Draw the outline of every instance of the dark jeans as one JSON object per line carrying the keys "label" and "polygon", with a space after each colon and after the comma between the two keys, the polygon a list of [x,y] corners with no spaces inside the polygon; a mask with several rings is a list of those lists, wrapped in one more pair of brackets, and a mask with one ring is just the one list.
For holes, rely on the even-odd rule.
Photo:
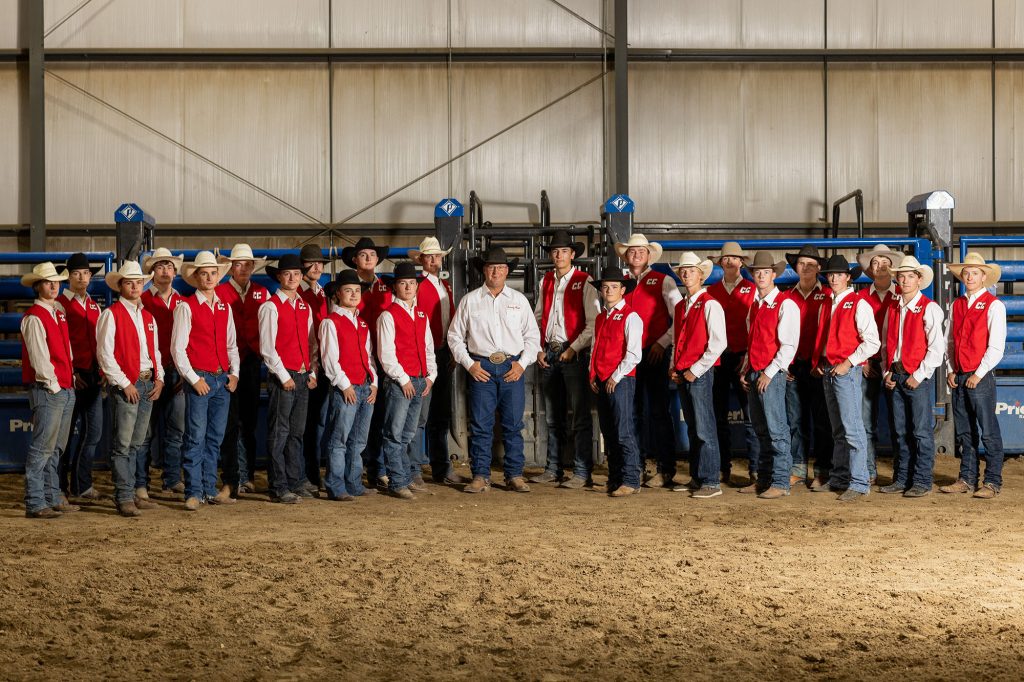
{"label": "dark jeans", "polygon": [[[443,482],[451,467],[451,462],[448,447],[448,437],[451,419],[451,399],[453,370],[450,366],[451,353],[446,344],[435,350],[438,375],[430,393],[423,400],[421,407],[417,433],[414,439],[414,449],[417,453],[416,462],[430,465],[432,478],[436,482]],[[426,453],[418,452],[425,446]]]}
{"label": "dark jeans", "polygon": [[679,385],[679,397],[687,429],[689,444],[689,471],[691,478],[702,486],[720,488],[719,478],[721,461],[715,416],[713,408],[713,388],[716,374],[711,368],[693,382],[687,382],[684,378]]}
{"label": "dark jeans", "polygon": [[269,393],[267,446],[272,474],[269,480],[271,493],[278,497],[288,492],[298,492],[304,480],[303,459],[303,432],[307,425],[307,413],[310,391],[307,383],[308,373],[289,372],[295,384],[294,391],[285,391],[275,376],[268,377]]}
{"label": "dark jeans", "polygon": [[933,469],[935,456],[934,435],[935,419],[933,409],[934,399],[933,378],[926,379],[914,390],[905,385],[910,375],[903,373],[892,373],[892,379],[897,383],[891,394],[891,406],[895,429],[897,450],[894,454],[894,464],[893,483],[909,488],[913,486],[931,489],[933,479]]}
{"label": "dark jeans", "polygon": [[363,465],[367,475],[367,480],[372,484],[378,479],[386,475],[386,464],[383,452],[383,425],[386,411],[387,393],[384,389],[383,384],[385,375],[377,362],[377,370],[378,382],[380,387],[374,407],[366,446],[362,453]]}
{"label": "dark jeans", "polygon": [[405,397],[401,385],[389,378],[383,378],[383,389],[388,395],[383,431],[383,449],[389,481],[388,487],[390,491],[397,491],[408,486],[414,475],[420,471],[420,464],[412,459],[412,442],[417,432],[426,380],[424,377],[409,377],[415,394],[410,398]]}
{"label": "dark jeans", "polygon": [[33,430],[31,443],[26,456],[24,481],[25,487],[25,506],[27,512],[36,512],[46,508],[51,508],[61,503],[61,493],[58,482],[58,465],[61,453],[67,444],[75,401],[75,395],[73,389],[62,389],[53,395],[39,384],[34,384],[28,387],[29,403],[32,413]]}
{"label": "dark jeans", "polygon": [[751,372],[746,376],[750,386],[749,399],[748,403],[752,422],[760,440],[760,458],[757,475],[758,483],[764,486],[769,485],[786,490],[790,490],[790,473],[793,467],[791,451],[791,433],[786,416],[786,394],[788,382],[785,371],[779,371],[773,376],[764,393],[758,393],[756,385],[761,372]]}
{"label": "dark jeans", "polygon": [[154,386],[154,381],[140,379],[133,384],[139,395],[139,402],[131,403],[120,388],[110,386],[110,398],[112,402],[113,420],[112,446],[110,456],[112,476],[115,487],[115,500],[118,505],[134,501],[137,479],[138,460],[142,460],[142,466],[145,467],[146,457],[143,445],[150,427],[150,421],[153,404],[148,397]]}
{"label": "dark jeans", "polygon": [[330,436],[327,430],[327,424],[330,412],[330,383],[322,370],[317,373],[317,387],[308,392],[308,402],[305,413],[305,423],[301,438],[303,463],[302,467],[303,479],[318,486],[322,483],[321,464],[327,456],[327,449]]}
{"label": "dark jeans", "polygon": [[240,363],[238,383],[235,392],[231,394],[224,438],[221,446],[222,466],[222,482],[236,490],[240,483],[240,469],[244,469],[250,478],[255,468],[256,446],[256,432],[259,413],[261,356],[251,353]]}
{"label": "dark jeans", "polygon": [[953,413],[957,447],[961,456],[960,478],[972,486],[977,484],[979,476],[979,444],[985,444],[985,468],[984,483],[992,484],[996,489],[1000,489],[1002,484],[1001,474],[1004,458],[1003,446],[1000,429],[995,415],[996,401],[996,385],[994,372],[989,371],[974,389],[966,388],[966,381],[973,373],[956,373],[958,387],[952,390]]}
{"label": "dark jeans", "polygon": [[749,416],[748,399],[747,393],[741,388],[739,371],[745,353],[725,351],[721,357],[719,366],[714,368],[714,379],[713,398],[720,455],[720,468],[723,480],[727,481],[731,472],[731,460],[733,455],[729,414],[731,394],[735,394],[740,408],[745,429],[748,464],[748,472],[752,480],[756,476],[760,449],[760,445]]}
{"label": "dark jeans", "polygon": [[641,361],[636,368],[635,420],[637,437],[641,454],[641,469],[645,460],[650,459],[657,460],[659,472],[671,479],[676,471],[676,453],[675,432],[669,408],[669,390],[668,368],[672,353],[672,347],[666,349],[661,359],[652,365],[649,361],[650,348],[644,349]]}
{"label": "dark jeans", "polygon": [[589,353],[584,352],[568,362],[559,362],[557,353],[547,351],[544,358],[550,367],[539,368],[543,389],[547,430],[547,454],[546,471],[559,476],[564,468],[562,454],[571,433],[574,457],[572,468],[574,477],[589,479],[593,470],[593,444],[589,381]]}
{"label": "dark jeans", "polygon": [[492,449],[495,423],[499,413],[504,447],[503,469],[506,479],[522,476],[525,462],[523,440],[523,417],[525,405],[525,377],[521,376],[517,381],[509,383],[502,378],[511,368],[512,358],[500,364],[494,364],[486,358],[476,358],[482,368],[490,374],[490,378],[482,383],[468,376],[468,396],[471,470],[474,477],[480,476],[489,480],[493,455]]}
{"label": "dark jeans", "polygon": [[609,493],[622,486],[638,489],[641,483],[642,464],[634,431],[635,427],[634,403],[636,384],[635,377],[626,376],[621,380],[610,395],[605,389],[603,383],[599,383],[599,389],[596,401],[600,427],[604,437],[609,473],[607,487]]}
{"label": "dark jeans", "polygon": [[90,371],[76,370],[75,374],[87,383],[86,387],[75,391],[75,401],[67,447],[62,449],[59,466],[60,489],[66,494],[78,495],[92,487],[92,468],[102,436],[104,420],[103,401],[99,374],[97,370]]}
{"label": "dark jeans", "polygon": [[832,430],[821,377],[812,377],[810,361],[793,361],[789,371],[795,379],[787,382],[785,400],[790,432],[793,475],[803,478],[807,476],[812,441],[808,436],[813,435],[813,451],[815,460],[814,473],[817,478],[828,480],[831,472],[833,447]]}
{"label": "dark jeans", "polygon": [[[873,481],[877,475],[877,436],[880,413],[880,399],[883,383],[881,366],[879,360],[873,359],[868,361],[876,372],[873,376],[863,378],[863,397],[862,412],[867,440],[867,457],[869,477]],[[895,429],[892,419],[892,411],[888,410],[884,416],[888,420],[891,450],[894,454],[897,448],[892,440],[895,433]]]}
{"label": "dark jeans", "polygon": [[[146,464],[146,459],[151,453],[152,442],[155,438],[161,455],[163,489],[169,489],[182,480],[182,454],[185,418],[185,394],[184,387],[176,392],[176,387],[179,381],[179,374],[172,363],[165,368],[165,384],[160,396],[153,405],[149,430],[139,456],[143,468]],[[146,486],[148,482],[148,470],[140,471],[137,461],[136,487]]]}

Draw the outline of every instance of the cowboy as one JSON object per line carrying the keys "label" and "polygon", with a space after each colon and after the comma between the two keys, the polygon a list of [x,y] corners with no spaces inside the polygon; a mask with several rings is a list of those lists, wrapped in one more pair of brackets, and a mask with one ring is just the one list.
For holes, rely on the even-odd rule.
{"label": "cowboy", "polygon": [[[592,280],[588,273],[575,267],[572,262],[583,254],[584,244],[573,240],[567,231],[559,230],[545,247],[554,266],[543,278],[535,312],[539,322],[543,347],[537,358],[543,390],[547,431],[547,458],[545,471],[529,480],[536,483],[561,482],[560,487],[576,489],[593,484],[591,476],[593,468],[591,407],[589,402],[587,370],[594,323],[601,306],[596,288],[585,285]],[[562,451],[571,433],[574,457],[572,478],[563,479]]]}
{"label": "cowboy", "polygon": [[540,351],[540,333],[526,296],[505,285],[508,275],[517,265],[518,259],[509,259],[503,248],[495,247],[472,259],[472,265],[483,274],[484,284],[466,295],[460,302],[448,333],[448,342],[455,360],[469,372],[468,401],[471,440],[470,451],[473,480],[464,490],[471,493],[480,493],[489,490],[493,432],[496,416],[500,412],[504,447],[503,465],[507,489],[517,492],[529,492],[530,488],[523,478],[524,457],[522,432],[525,401],[524,372]]}
{"label": "cowboy", "polygon": [[[830,300],[831,290],[822,286],[819,276],[823,259],[814,245],[806,244],[796,253],[786,253],[786,260],[799,277],[798,283],[785,294],[793,300],[800,312],[800,338],[793,364],[788,370],[786,404],[790,428],[793,465],[791,485],[809,477],[808,464],[812,441],[815,460],[814,479],[807,484],[813,490],[828,490],[833,443],[831,437],[832,430],[829,420],[822,379],[812,375],[814,348],[817,336],[817,324],[820,308]],[[809,432],[812,436],[811,441],[806,437]]]}
{"label": "cowboy", "polygon": [[634,399],[636,368],[642,356],[643,322],[625,301],[625,296],[639,285],[636,279],[626,277],[619,268],[609,267],[603,271],[601,280],[590,283],[602,293],[603,309],[595,321],[594,337],[588,375],[591,390],[596,394],[599,423],[605,440],[609,474],[606,489],[610,497],[624,497],[640,492],[642,470],[639,449],[634,433],[635,424]]}
{"label": "cowboy", "polygon": [[727,339],[727,348],[721,355],[719,363],[715,368],[713,400],[720,454],[721,481],[728,483],[731,475],[732,441],[729,415],[731,411],[730,401],[734,394],[740,408],[745,429],[749,479],[756,479],[760,445],[750,420],[747,405],[747,394],[740,386],[740,369],[747,346],[747,317],[754,299],[756,288],[753,284],[742,277],[741,268],[749,264],[749,257],[736,242],[725,242],[716,263],[724,270],[720,281],[707,288],[708,293],[719,302],[724,310]]}
{"label": "cowboy", "polygon": [[[900,263],[903,257],[902,252],[892,250],[884,244],[878,244],[871,251],[858,255],[858,263],[866,275],[872,279],[872,284],[860,291],[860,295],[870,306],[873,312],[878,332],[880,338],[884,321],[890,307],[896,304],[900,295],[892,277],[892,268]],[[876,454],[877,444],[877,430],[882,382],[882,363],[880,350],[862,366],[864,395],[862,409],[867,440],[867,456],[869,476],[869,481],[873,486],[877,478]],[[891,422],[891,410],[885,415],[889,422],[889,430],[890,438],[896,429]]]}
{"label": "cowboy", "polygon": [[[1001,278],[1000,265],[986,262],[980,254],[972,252],[967,254],[962,263],[947,266],[954,277],[963,283],[966,292],[954,301],[948,332],[947,383],[951,390],[956,443],[960,452],[961,462],[959,478],[954,484],[940,487],[940,491],[946,493],[973,492],[975,498],[992,499],[1000,493],[1002,485],[1003,445],[996,414],[996,391],[994,371],[1004,355],[1007,331],[1005,305],[990,291]],[[979,475],[978,443],[985,445],[985,474],[983,483],[977,487]]]}
{"label": "cowboy", "polygon": [[860,265],[851,268],[844,255],[837,254],[829,258],[822,270],[832,290],[831,304],[819,309],[818,334],[814,355],[814,376],[822,376],[834,443],[832,465],[828,487],[840,492],[839,501],[855,501],[868,494],[870,487],[867,459],[867,438],[862,416],[863,390],[861,385],[864,379],[861,367],[878,350],[880,343],[871,305],[853,291],[851,284],[861,273]]}
{"label": "cowboy", "polygon": [[402,499],[414,499],[413,492],[426,492],[419,464],[412,455],[412,441],[416,434],[423,399],[429,395],[437,374],[433,345],[433,337],[427,317],[416,305],[416,295],[419,281],[415,267],[411,262],[404,262],[395,267],[392,282],[392,303],[381,312],[377,322],[377,353],[385,378],[386,407],[382,435],[389,494]]}
{"label": "cowboy", "polygon": [[25,513],[28,518],[50,519],[60,517],[63,512],[79,511],[79,507],[69,504],[63,496],[59,484],[58,468],[61,455],[68,441],[76,397],[74,387],[73,355],[66,315],[56,302],[62,281],[69,279],[67,271],[59,274],[51,261],[35,265],[32,271],[21,278],[21,285],[32,288],[36,298],[23,317],[20,328],[23,341],[22,356],[22,380],[27,389],[32,416],[32,439],[25,460]]}
{"label": "cowboy", "polygon": [[673,279],[667,275],[651,269],[652,264],[658,262],[662,253],[661,244],[651,242],[642,234],[634,233],[626,242],[615,243],[616,254],[626,263],[629,276],[637,282],[636,288],[626,296],[626,302],[643,322],[643,358],[636,370],[636,429],[641,455],[641,467],[646,460],[656,459],[657,472],[642,483],[647,487],[671,487],[676,468],[675,435],[669,410],[669,391],[666,379],[669,367],[670,354],[666,352],[672,341],[672,314],[682,297]]}
{"label": "cowboy", "polygon": [[790,428],[786,414],[787,369],[793,360],[800,337],[800,313],[796,303],[775,286],[775,279],[785,271],[786,261],[776,262],[771,252],[758,251],[747,269],[758,289],[748,317],[748,351],[742,368],[742,386],[749,394],[750,417],[760,441],[760,456],[757,478],[738,492],[757,495],[764,499],[776,499],[790,495],[792,461]]}
{"label": "cowboy", "polygon": [[332,305],[330,315],[320,323],[319,343],[324,374],[332,387],[330,402],[330,417],[327,424],[329,463],[325,484],[329,500],[350,501],[357,496],[375,494],[377,490],[363,487],[361,453],[365,445],[378,392],[378,386],[369,327],[359,315],[358,308],[362,293],[371,285],[360,280],[354,270],[344,270],[324,288]]}
{"label": "cowboy", "polygon": [[297,291],[306,269],[298,255],[290,253],[281,256],[276,266],[266,266],[267,275],[278,282],[278,289],[259,309],[258,316],[261,354],[268,371],[268,388],[269,392],[267,446],[272,472],[269,478],[271,499],[281,503],[294,504],[304,497],[312,497],[313,493],[304,485],[305,471],[302,449],[303,433],[307,423],[307,409],[310,392],[317,386],[318,348],[313,312]]}
{"label": "cowboy", "polygon": [[176,369],[186,384],[186,426],[183,456],[186,493],[185,510],[197,511],[201,503],[226,504],[234,502],[228,485],[217,491],[217,464],[226,426],[231,393],[236,390],[240,364],[233,316],[227,304],[216,295],[216,287],[232,264],[218,261],[210,251],[199,251],[193,263],[183,265],[182,278],[197,291],[175,307],[171,349]]}
{"label": "cowboy", "polygon": [[915,257],[908,255],[893,269],[901,292],[899,301],[888,311],[881,339],[885,371],[883,377],[885,387],[890,390],[890,406],[895,424],[896,453],[894,457],[894,470],[892,483],[879,489],[882,493],[900,493],[909,498],[923,497],[931,492],[935,452],[933,431],[935,422],[933,411],[934,396],[933,375],[943,360],[943,314],[939,306],[922,294],[921,290],[930,286],[933,280],[933,268],[919,263]]}
{"label": "cowboy", "polygon": [[100,495],[92,485],[92,468],[103,430],[103,408],[102,383],[96,359],[96,327],[100,313],[100,307],[87,291],[91,280],[100,268],[91,266],[85,253],[75,253],[67,260],[64,270],[68,276],[65,291],[55,300],[66,316],[73,355],[75,400],[70,439],[66,448],[62,448],[59,475],[61,489],[64,494],[91,500],[99,499]]}
{"label": "cowboy", "polygon": [[141,515],[141,510],[160,508],[158,504],[139,494],[137,483],[137,459],[142,458],[144,468],[146,455],[143,447],[150,425],[152,407],[164,389],[164,373],[155,318],[144,308],[140,300],[144,286],[153,277],[144,274],[136,261],[126,261],[117,271],[106,273],[106,285],[119,294],[119,300],[102,312],[97,325],[97,359],[110,393],[113,429],[110,462],[115,491],[115,504],[120,516],[133,517]]}
{"label": "cowboy", "polygon": [[713,270],[713,263],[690,252],[685,252],[675,270],[686,291],[686,296],[676,307],[674,314],[674,352],[669,378],[678,385],[680,401],[688,432],[689,446],[689,463],[692,485],[675,487],[674,491],[692,491],[691,496],[700,499],[708,499],[722,494],[720,483],[721,458],[713,403],[715,368],[728,345],[725,314],[722,306],[702,285]]}
{"label": "cowboy", "polygon": [[239,492],[255,492],[256,433],[259,415],[259,400],[261,380],[261,354],[257,312],[271,297],[266,288],[252,281],[252,275],[265,267],[266,258],[256,258],[249,244],[241,243],[233,246],[229,256],[218,256],[218,262],[230,265],[229,279],[216,287],[216,296],[230,307],[238,339],[239,367],[238,390],[231,394],[224,440],[221,446],[223,464],[222,481],[229,489],[228,494],[236,498]]}

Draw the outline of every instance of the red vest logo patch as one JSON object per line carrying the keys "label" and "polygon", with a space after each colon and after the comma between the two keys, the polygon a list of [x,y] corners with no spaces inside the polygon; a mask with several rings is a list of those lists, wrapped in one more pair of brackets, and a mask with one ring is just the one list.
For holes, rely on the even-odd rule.
{"label": "red vest logo patch", "polygon": [[620,313],[616,313],[616,314],[612,316],[612,320],[617,321],[623,319],[623,315]]}
{"label": "red vest logo patch", "polygon": [[977,310],[983,310],[986,308],[986,304],[984,301],[980,301],[976,303],[975,308]]}
{"label": "red vest logo patch", "polygon": [[64,323],[66,320],[65,314],[62,311],[58,310],[54,312],[56,313],[56,319],[60,322]]}
{"label": "red vest logo patch", "polygon": [[745,295],[750,293],[752,289],[748,286],[744,286],[739,289],[739,293]]}
{"label": "red vest logo patch", "polygon": [[854,302],[852,301],[847,301],[846,303],[845,301],[842,307],[847,310],[855,308],[854,307]]}
{"label": "red vest logo patch", "polygon": [[652,279],[648,279],[645,281],[645,285],[655,285],[659,282],[657,278],[650,278]]}

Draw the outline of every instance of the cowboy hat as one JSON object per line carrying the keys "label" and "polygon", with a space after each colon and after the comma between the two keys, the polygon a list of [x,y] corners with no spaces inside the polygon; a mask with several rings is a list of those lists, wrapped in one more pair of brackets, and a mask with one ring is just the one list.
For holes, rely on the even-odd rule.
{"label": "cowboy hat", "polygon": [[983,257],[977,252],[969,252],[964,258],[963,263],[948,264],[947,267],[953,276],[957,279],[962,281],[962,272],[964,268],[969,267],[977,268],[982,270],[985,276],[983,288],[988,288],[993,286],[1000,280],[1001,274],[1001,268],[998,264],[992,263],[987,263]]}
{"label": "cowboy hat", "polygon": [[299,270],[303,275],[309,270],[309,266],[303,267],[303,261],[298,254],[291,253],[285,253],[277,262],[276,266],[267,265],[264,270],[272,279],[276,281],[280,272],[288,270]]}
{"label": "cowboy hat", "polygon": [[373,283],[360,280],[355,270],[349,269],[342,271],[331,281],[324,287],[325,296],[329,299],[333,298],[336,292],[346,285],[359,285],[362,291],[366,291]]}
{"label": "cowboy hat", "polygon": [[404,261],[397,264],[393,271],[391,281],[392,286],[400,280],[411,279],[419,281],[421,277],[417,271],[415,265],[410,261]]}
{"label": "cowboy hat", "polygon": [[637,284],[637,280],[626,277],[621,268],[613,267],[605,267],[602,273],[601,279],[591,280],[589,283],[600,291],[602,283],[607,282],[618,282],[625,285],[626,295],[634,290]]}
{"label": "cowboy hat", "polygon": [[752,274],[754,270],[759,269],[770,268],[774,270],[777,276],[782,275],[786,268],[786,261],[780,261],[776,262],[773,254],[768,251],[757,251],[753,258],[745,267]]}
{"label": "cowboy hat", "polygon": [[648,249],[650,255],[649,262],[657,262],[661,257],[663,250],[662,246],[655,242],[650,242],[645,235],[638,233],[633,233],[626,242],[617,242],[615,245],[616,252],[620,258],[624,258],[627,250],[632,247],[643,247]]}
{"label": "cowboy hat", "polygon": [[151,273],[156,264],[166,261],[171,263],[174,267],[176,272],[180,272],[184,259],[182,255],[174,256],[168,248],[160,247],[153,251],[151,255],[144,258],[142,265],[142,271],[147,274]]}
{"label": "cowboy hat", "polygon": [[299,253],[299,258],[304,262],[317,263],[315,262],[326,263],[330,262],[330,259],[323,256],[323,251],[319,245],[319,244],[314,243],[303,245]]}
{"label": "cowboy hat", "polygon": [[892,250],[884,244],[877,244],[869,251],[861,254],[856,258],[865,273],[870,269],[871,260],[877,256],[888,258],[893,267],[897,266],[904,257],[902,252]]}
{"label": "cowboy hat", "polygon": [[47,261],[36,265],[31,272],[22,276],[21,281],[22,286],[30,287],[39,281],[61,282],[68,280],[68,272],[65,270],[59,273],[52,262]]}
{"label": "cowboy hat", "polygon": [[231,267],[230,261],[226,262],[218,262],[218,259],[209,251],[201,251],[196,254],[194,261],[183,265],[182,274],[183,280],[192,287],[198,288],[198,283],[194,277],[195,272],[200,268],[209,267],[217,268],[219,274],[218,281],[223,278]]}
{"label": "cowboy hat", "polygon": [[152,275],[143,273],[141,267],[137,262],[129,260],[124,263],[118,270],[106,273],[104,278],[108,287],[114,291],[118,291],[122,280],[126,279],[135,280],[141,280],[144,284],[152,279]]}
{"label": "cowboy hat", "polygon": [[449,254],[452,249],[442,250],[439,241],[436,237],[427,237],[421,241],[418,249],[409,249],[408,254],[409,258],[416,260],[422,255],[438,255],[445,256]]}
{"label": "cowboy hat", "polygon": [[734,241],[730,241],[723,244],[720,255],[713,259],[715,263],[720,265],[723,258],[731,256],[741,259],[743,264],[748,264],[750,260],[750,255],[743,251],[739,243]]}
{"label": "cowboy hat", "polygon": [[583,243],[574,241],[568,231],[560,230],[553,235],[549,243],[542,247],[549,253],[556,248],[571,248],[574,252],[573,258],[579,258],[583,253],[585,248]]}
{"label": "cowboy hat", "polygon": [[389,246],[377,246],[370,237],[362,237],[357,241],[355,245],[343,248],[341,254],[341,260],[350,268],[357,269],[353,258],[361,251],[366,250],[373,250],[377,253],[378,261],[385,259],[388,255],[389,251]]}
{"label": "cowboy hat", "polygon": [[479,256],[474,256],[471,261],[473,265],[478,271],[482,272],[485,265],[507,265],[510,272],[517,266],[519,258],[509,259],[505,251],[502,247],[493,247],[484,252]]}
{"label": "cowboy hat", "polygon": [[820,274],[825,275],[832,273],[844,273],[850,275],[851,281],[856,279],[862,274],[862,269],[860,265],[851,266],[846,257],[841,254],[835,254],[829,258],[823,266]]}
{"label": "cowboy hat", "polygon": [[796,270],[798,260],[803,257],[814,259],[821,265],[825,263],[825,258],[821,257],[816,247],[810,244],[806,244],[796,253],[789,253],[785,254],[785,259],[794,270]]}
{"label": "cowboy hat", "polygon": [[684,252],[681,256],[678,264],[673,269],[678,273],[679,270],[686,267],[694,267],[699,269],[702,276],[702,280],[706,280],[710,275],[714,267],[712,261],[708,259],[702,259],[692,252]]}
{"label": "cowboy hat", "polygon": [[71,255],[64,266],[62,266],[65,271],[69,273],[74,270],[87,269],[94,275],[101,269],[101,266],[91,266],[89,259],[84,253],[79,252]]}
{"label": "cowboy hat", "polygon": [[256,272],[265,266],[268,259],[264,258],[256,258],[249,244],[243,243],[233,245],[229,257],[222,254],[218,255],[218,261],[225,263],[231,263],[239,261],[253,261],[254,265],[253,271]]}
{"label": "cowboy hat", "polygon": [[934,271],[930,266],[919,263],[915,256],[911,255],[907,255],[902,259],[900,264],[892,269],[893,275],[903,272],[917,272],[921,277],[920,289],[924,289],[931,285],[934,278]]}

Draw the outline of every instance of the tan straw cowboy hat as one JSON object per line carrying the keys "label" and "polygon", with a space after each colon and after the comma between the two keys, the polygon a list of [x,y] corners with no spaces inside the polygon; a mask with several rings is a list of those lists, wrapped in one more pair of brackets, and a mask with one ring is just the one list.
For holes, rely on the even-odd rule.
{"label": "tan straw cowboy hat", "polygon": [[892,269],[893,274],[895,275],[901,272],[917,272],[922,278],[920,289],[924,289],[932,284],[934,277],[934,272],[931,266],[921,264],[914,255],[907,255],[902,259],[900,264]]}
{"label": "tan straw cowboy hat", "polygon": [[440,246],[439,240],[435,237],[430,236],[422,240],[418,249],[410,249],[408,252],[408,257],[413,260],[417,260],[420,255],[438,255],[445,256],[449,254],[452,249],[443,250]]}
{"label": "tan straw cowboy hat", "polygon": [[620,258],[624,258],[628,249],[632,247],[642,247],[648,249],[650,256],[649,261],[653,263],[659,260],[663,252],[662,246],[658,243],[650,242],[645,235],[638,233],[633,233],[626,242],[617,242],[615,245],[616,252]]}
{"label": "tan straw cowboy hat", "polygon": [[711,260],[707,259],[702,259],[692,252],[685,252],[681,255],[679,263],[673,269],[678,273],[682,268],[689,267],[698,268],[702,275],[702,280],[706,280],[710,275],[714,266]]}
{"label": "tan straw cowboy hat", "polygon": [[255,257],[251,247],[245,243],[241,243],[233,246],[229,256],[225,256],[222,254],[218,255],[217,260],[221,262],[230,264],[237,261],[253,261],[254,265],[253,272],[257,272],[265,266],[268,261],[266,258],[259,258]]}
{"label": "tan straw cowboy hat", "polygon": [[223,278],[231,267],[231,260],[220,261],[209,251],[200,251],[196,256],[193,263],[188,263],[183,266],[182,277],[186,283],[193,287],[198,288],[198,283],[194,276],[198,269],[206,267],[213,267],[218,269],[219,274],[218,281]]}
{"label": "tan straw cowboy hat", "polygon": [[987,263],[983,257],[977,252],[969,252],[964,258],[963,263],[953,264],[948,264],[947,267],[953,276],[957,279],[962,281],[962,270],[967,267],[972,267],[980,269],[984,273],[985,277],[983,288],[989,288],[993,286],[1000,280],[1001,274],[1001,268],[998,264],[992,263]]}
{"label": "tan straw cowboy hat", "polygon": [[142,265],[142,271],[147,274],[151,273],[156,264],[166,261],[171,263],[174,267],[176,273],[180,273],[184,259],[182,255],[174,256],[168,248],[161,247],[154,250],[152,254],[144,259]]}
{"label": "tan straw cowboy hat", "polygon": [[136,280],[142,280],[144,284],[152,279],[152,275],[143,273],[139,263],[132,261],[126,261],[118,270],[106,273],[104,278],[108,287],[115,291],[119,290],[120,284],[123,279]]}
{"label": "tan straw cowboy hat", "polygon": [[68,270],[58,273],[52,262],[47,261],[36,265],[31,272],[22,276],[21,281],[22,286],[30,287],[35,283],[39,281],[61,282],[68,280]]}
{"label": "tan straw cowboy hat", "polygon": [[740,259],[744,265],[750,264],[750,256],[742,248],[738,242],[732,241],[723,243],[721,252],[718,256],[714,258],[714,263],[721,265],[721,260],[725,257],[735,257]]}
{"label": "tan straw cowboy hat", "polygon": [[862,269],[865,273],[869,271],[871,261],[874,257],[879,256],[888,258],[893,267],[898,266],[904,257],[904,253],[899,251],[894,251],[884,244],[877,244],[869,251],[858,255],[857,260]]}

